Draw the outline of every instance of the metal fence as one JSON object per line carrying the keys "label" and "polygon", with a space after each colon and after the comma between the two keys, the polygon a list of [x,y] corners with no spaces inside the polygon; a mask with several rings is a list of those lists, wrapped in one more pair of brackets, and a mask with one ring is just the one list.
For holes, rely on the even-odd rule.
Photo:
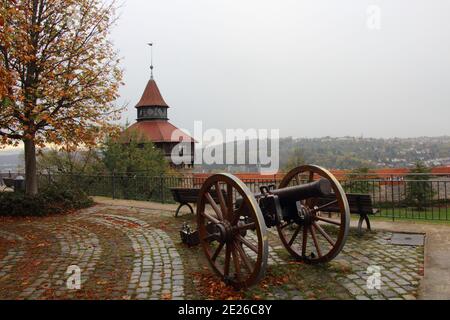
{"label": "metal fence", "polygon": [[406,176],[402,180],[392,179],[374,179],[346,180],[341,182],[346,192],[366,193],[371,195],[374,206],[378,211],[377,215],[379,216],[392,218],[392,220],[399,219],[448,220],[450,220],[450,179],[446,176],[437,176],[430,179],[421,179],[417,175],[413,179]]}
{"label": "metal fence", "polygon": [[[365,193],[371,195],[374,207],[378,210],[376,216],[388,217],[394,219],[417,219],[450,221],[450,175],[440,175],[422,179],[419,175],[415,174],[410,176],[406,175],[400,178],[393,177],[360,178],[348,176],[344,177],[338,177],[346,192],[351,193]],[[80,188],[86,191],[91,196],[104,196],[119,199],[146,200],[167,203],[174,202],[170,189],[175,187],[200,188],[205,178],[198,178],[189,175],[183,176],[161,176],[129,175],[87,175],[39,174],[39,186],[51,184]],[[280,181],[275,177],[270,177],[266,179],[242,179],[252,192],[259,192],[260,186],[272,184],[278,185]]]}

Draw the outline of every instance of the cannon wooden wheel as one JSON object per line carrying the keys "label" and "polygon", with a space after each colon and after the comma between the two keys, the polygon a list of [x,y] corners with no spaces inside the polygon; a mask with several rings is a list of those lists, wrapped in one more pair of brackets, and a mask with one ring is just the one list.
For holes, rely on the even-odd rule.
{"label": "cannon wooden wheel", "polygon": [[[258,282],[265,275],[268,255],[268,249],[267,232],[262,213],[254,196],[241,180],[230,174],[215,174],[208,178],[202,186],[197,203],[197,220],[199,235],[199,239],[205,254],[212,268],[226,283],[238,288],[248,287]],[[237,208],[236,201],[237,197],[241,199]]]}
{"label": "cannon wooden wheel", "polygon": [[[306,165],[295,168],[287,173],[280,183],[279,189],[294,185],[300,185],[306,182],[311,182],[319,178],[325,178],[331,183],[332,193],[325,203],[317,198],[310,198],[301,201],[303,208],[301,217],[284,221],[277,226],[278,233],[283,244],[291,255],[298,260],[307,263],[315,263],[328,262],[338,255],[345,243],[348,233],[350,217],[348,202],[343,189],[335,177],[327,170],[317,166],[311,165]],[[327,211],[327,207],[338,205],[339,217],[326,217]]]}

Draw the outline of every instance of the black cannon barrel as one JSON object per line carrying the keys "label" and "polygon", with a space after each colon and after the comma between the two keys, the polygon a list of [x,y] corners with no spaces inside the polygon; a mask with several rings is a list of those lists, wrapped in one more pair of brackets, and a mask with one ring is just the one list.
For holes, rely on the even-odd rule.
{"label": "black cannon barrel", "polygon": [[282,204],[294,203],[298,201],[314,197],[323,197],[328,195],[331,193],[332,189],[330,181],[324,178],[319,179],[319,180],[301,185],[277,189],[270,191],[274,194],[278,196],[281,203]]}

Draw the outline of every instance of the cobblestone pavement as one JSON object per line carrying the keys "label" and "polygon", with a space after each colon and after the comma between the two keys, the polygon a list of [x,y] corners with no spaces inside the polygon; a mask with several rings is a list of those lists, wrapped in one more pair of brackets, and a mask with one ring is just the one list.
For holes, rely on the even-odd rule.
{"label": "cobblestone pavement", "polygon": [[162,230],[153,228],[145,222],[135,218],[116,215],[102,215],[99,217],[91,217],[94,221],[99,223],[108,227],[117,228],[123,231],[131,241],[134,254],[133,266],[133,270],[130,277],[127,293],[130,298],[143,299],[160,299],[167,295],[178,299],[184,297],[184,275],[182,262],[178,253],[174,246],[170,237]]}
{"label": "cobblestone pavement", "polygon": [[[352,268],[352,272],[346,275],[336,274],[331,274],[357,299],[363,300],[374,299],[405,299],[409,300],[416,299],[419,282],[423,275],[423,247],[394,245],[390,244],[390,240],[392,236],[392,232],[378,232],[378,233],[364,236],[363,238],[350,237],[338,261],[346,261]],[[367,285],[375,273],[379,273],[380,277],[380,282]]]}
{"label": "cobblestone pavement", "polygon": [[[268,266],[269,265],[281,265],[286,263],[286,261],[280,258],[275,249],[273,246],[269,246]],[[256,234],[250,231],[248,231],[246,236],[249,240],[249,242],[255,245],[257,245],[257,238]],[[252,259],[256,260],[256,253],[249,248],[247,247],[243,247],[243,248],[247,255],[249,255]],[[281,247],[277,247],[278,250]]]}
{"label": "cobblestone pavement", "polygon": [[0,262],[0,282],[3,278],[7,278],[9,273],[13,270],[16,264],[21,261],[24,255],[23,244],[24,239],[20,236],[16,235],[16,234],[4,231],[0,231],[0,238],[2,238],[12,245],[11,248],[8,248],[5,254],[2,258]]}
{"label": "cobblestone pavement", "polygon": [[99,246],[99,242],[96,235],[82,228],[68,224],[64,225],[62,229],[55,229],[50,223],[43,223],[38,226],[44,229],[46,233],[54,233],[60,248],[60,253],[54,260],[49,263],[48,268],[38,275],[34,281],[23,290],[19,297],[25,299],[40,299],[48,288],[55,288],[55,296],[59,296],[64,292],[66,285],[65,276],[69,266],[74,265],[78,266],[83,272],[80,276],[80,284],[83,285],[88,280],[91,273],[95,270],[95,266],[100,257],[102,249]]}
{"label": "cobblestone pavement", "polygon": [[[192,214],[174,218],[172,211],[107,205],[103,204],[68,215],[39,218],[4,218],[0,220],[0,299],[197,299],[210,298],[202,279],[212,274],[199,246],[188,248],[180,243],[179,229],[183,221],[195,225]],[[269,265],[267,278],[259,285],[238,293],[241,298],[272,299],[415,299],[423,271],[423,246],[400,246],[390,244],[391,232],[380,231],[358,236],[352,230],[342,253],[331,263],[318,266],[306,265],[292,261],[280,242],[275,231],[269,232]],[[69,285],[76,275],[70,267],[75,265],[80,271],[80,289]],[[253,234],[248,233],[249,241],[255,241]],[[368,280],[374,287],[368,288]]]}

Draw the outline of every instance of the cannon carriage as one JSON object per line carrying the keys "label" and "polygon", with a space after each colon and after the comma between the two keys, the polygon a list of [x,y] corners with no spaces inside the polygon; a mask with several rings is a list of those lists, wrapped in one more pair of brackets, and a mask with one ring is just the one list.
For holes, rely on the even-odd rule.
{"label": "cannon carriage", "polygon": [[[346,241],[349,227],[350,211],[345,192],[335,177],[328,170],[312,165],[305,165],[296,168],[287,173],[276,189],[273,185],[260,187],[260,192],[255,194],[238,178],[230,174],[216,174],[209,177],[201,187],[197,202],[197,220],[199,240],[207,259],[215,273],[221,277],[224,282],[236,288],[251,287],[264,277],[268,261],[268,237],[270,228],[275,228],[282,243],[293,258],[308,264],[312,264],[328,262],[338,255]],[[334,207],[333,215],[327,212],[328,207]]]}

